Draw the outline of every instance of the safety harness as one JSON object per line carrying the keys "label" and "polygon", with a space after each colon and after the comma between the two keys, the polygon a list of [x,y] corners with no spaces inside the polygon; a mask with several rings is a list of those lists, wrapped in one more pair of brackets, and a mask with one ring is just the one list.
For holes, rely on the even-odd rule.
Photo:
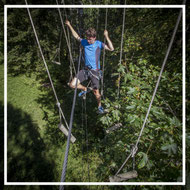
{"label": "safety harness", "polygon": [[[92,76],[96,78],[97,80],[101,80],[102,78],[102,70],[92,69],[90,68],[93,68],[89,66],[85,66],[83,70],[84,72],[85,78],[87,81],[89,77]],[[97,75],[96,75],[92,72],[95,71],[99,74]]]}

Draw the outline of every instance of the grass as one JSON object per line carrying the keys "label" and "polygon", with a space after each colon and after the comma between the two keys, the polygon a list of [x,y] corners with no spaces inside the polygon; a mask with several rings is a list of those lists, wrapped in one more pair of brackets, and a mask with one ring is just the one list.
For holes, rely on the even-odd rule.
{"label": "grass", "polygon": [[7,84],[7,101],[16,108],[20,109],[24,112],[28,113],[31,117],[32,121],[38,123],[38,126],[41,127],[46,124],[43,120],[43,113],[41,109],[40,110],[40,106],[36,101],[38,97],[41,93],[38,89],[38,85],[34,78],[28,78],[24,75],[18,77],[14,77],[14,78],[8,75]]}

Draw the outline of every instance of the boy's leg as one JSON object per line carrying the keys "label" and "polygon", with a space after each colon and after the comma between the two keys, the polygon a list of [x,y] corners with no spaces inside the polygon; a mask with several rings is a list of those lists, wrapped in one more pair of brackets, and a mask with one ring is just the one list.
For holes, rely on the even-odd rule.
{"label": "boy's leg", "polygon": [[71,88],[75,88],[76,84],[77,81],[77,89],[81,89],[81,90],[85,91],[88,89],[86,87],[80,84],[80,80],[78,78],[78,82],[77,80],[76,76],[71,82],[70,84],[69,84]]}
{"label": "boy's leg", "polygon": [[93,92],[96,98],[98,105],[98,107],[101,107],[101,95],[99,89],[99,82],[98,78],[97,78],[99,74],[98,71],[92,71],[91,70],[92,74],[90,77],[92,83],[91,86],[93,88]]}
{"label": "boy's leg", "polygon": [[98,109],[97,113],[100,114],[104,114],[105,113],[103,107],[101,105],[101,95],[99,91],[99,89],[94,89],[93,91],[95,96],[97,100],[98,105]]}
{"label": "boy's leg", "polygon": [[101,105],[101,96],[99,90],[100,89],[93,89],[94,94],[96,98],[98,105],[99,108]]}
{"label": "boy's leg", "polygon": [[82,83],[85,79],[86,81],[85,77],[84,70],[80,70],[78,74],[78,82],[76,76],[71,82],[69,85],[71,88],[75,88],[76,84],[77,81],[77,89],[80,89],[84,91],[87,91],[87,88],[85,86],[81,85],[81,81]]}

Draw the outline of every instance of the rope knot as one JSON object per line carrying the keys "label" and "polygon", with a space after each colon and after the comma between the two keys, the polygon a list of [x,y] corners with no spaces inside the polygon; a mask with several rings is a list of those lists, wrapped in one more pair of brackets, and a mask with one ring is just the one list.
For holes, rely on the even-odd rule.
{"label": "rope knot", "polygon": [[132,155],[130,156],[134,157],[138,149],[138,147],[137,146],[133,146],[132,149]]}
{"label": "rope knot", "polygon": [[61,106],[60,102],[58,102],[56,103],[59,108],[60,108],[60,104]]}

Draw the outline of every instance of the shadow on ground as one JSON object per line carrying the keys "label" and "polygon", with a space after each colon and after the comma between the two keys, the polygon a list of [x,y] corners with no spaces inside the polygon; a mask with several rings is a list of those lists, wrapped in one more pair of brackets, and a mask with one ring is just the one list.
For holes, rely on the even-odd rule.
{"label": "shadow on ground", "polygon": [[[54,163],[53,158],[49,158],[45,155],[48,148],[41,137],[38,131],[38,126],[34,123],[29,115],[21,110],[14,107],[8,103],[7,108],[7,181],[10,182],[51,182],[55,181],[54,176]],[[1,107],[3,107],[2,104],[1,102]]]}

